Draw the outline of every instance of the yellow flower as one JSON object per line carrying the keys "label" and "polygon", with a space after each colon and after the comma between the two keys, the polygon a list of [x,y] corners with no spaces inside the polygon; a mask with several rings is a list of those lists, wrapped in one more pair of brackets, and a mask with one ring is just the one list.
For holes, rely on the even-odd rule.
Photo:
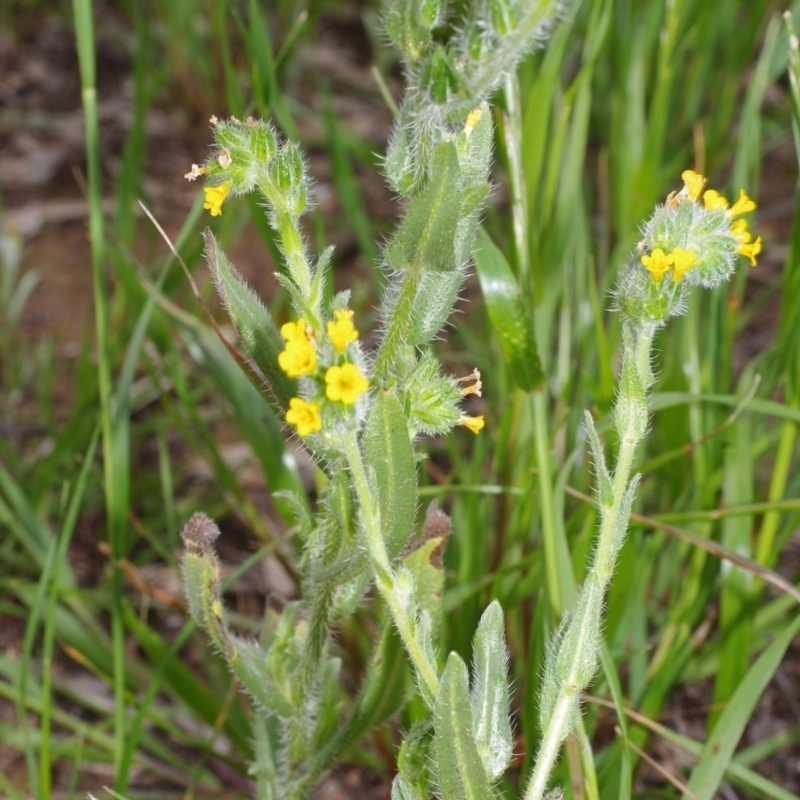
{"label": "yellow flower", "polygon": [[343,353],[348,343],[355,341],[358,337],[358,332],[354,327],[352,322],[353,310],[339,310],[334,312],[335,320],[327,323],[327,333],[337,353]]}
{"label": "yellow flower", "polygon": [[665,274],[673,263],[674,257],[672,253],[668,255],[664,253],[663,248],[657,248],[649,255],[645,255],[641,256],[641,260],[646,269],[652,273],[653,281],[660,282]]}
{"label": "yellow flower", "polygon": [[752,240],[752,236],[747,227],[747,221],[743,219],[738,219],[731,225],[731,234],[740,239],[743,243],[747,243]]}
{"label": "yellow flower", "polygon": [[281,326],[280,332],[282,337],[288,342],[296,340],[308,341],[306,329],[307,325],[305,318],[301,317],[295,322],[288,322]]}
{"label": "yellow flower", "polygon": [[355,364],[348,363],[341,366],[333,366],[328,369],[325,376],[326,386],[326,397],[333,402],[339,401],[347,405],[353,405],[360,395],[368,389],[369,383]]}
{"label": "yellow flower", "polygon": [[700,196],[707,181],[703,175],[692,170],[686,170],[680,175],[683,181],[689,196],[693,201],[697,201]]}
{"label": "yellow flower", "polygon": [[673,258],[673,279],[677,282],[681,280],[684,275],[697,261],[696,254],[691,250],[687,250],[680,248],[674,248],[671,254]]}
{"label": "yellow flower", "polygon": [[468,416],[464,415],[459,420],[459,424],[465,427],[475,434],[477,435],[485,426],[484,415],[474,416]]}
{"label": "yellow flower", "polygon": [[314,432],[321,430],[322,424],[320,413],[320,407],[318,403],[308,402],[300,398],[292,398],[290,401],[290,407],[285,416],[286,422],[296,427],[299,436],[304,437]]}
{"label": "yellow flower", "polygon": [[316,367],[316,352],[313,345],[306,338],[295,338],[287,342],[285,349],[278,355],[279,367],[290,377],[295,378],[313,372]]}
{"label": "yellow flower", "polygon": [[753,200],[749,198],[744,190],[740,190],[740,194],[739,198],[730,209],[732,217],[733,217],[752,212],[756,209],[756,204]]}
{"label": "yellow flower", "polygon": [[212,216],[220,216],[222,212],[222,205],[229,193],[231,188],[230,182],[224,182],[216,186],[204,187],[205,201],[203,208],[208,210]]}
{"label": "yellow flower", "polygon": [[750,260],[752,268],[753,267],[757,266],[756,257],[762,250],[762,238],[760,235],[753,243],[744,243],[738,248],[738,253],[746,257]]}
{"label": "yellow flower", "polygon": [[729,202],[717,191],[712,189],[705,192],[703,196],[704,205],[706,209],[711,211],[716,210],[721,210],[727,208]]}

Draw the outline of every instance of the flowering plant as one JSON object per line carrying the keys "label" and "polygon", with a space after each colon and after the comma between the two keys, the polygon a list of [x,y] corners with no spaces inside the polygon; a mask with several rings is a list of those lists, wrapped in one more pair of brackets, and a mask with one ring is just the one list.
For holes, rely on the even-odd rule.
{"label": "flowering plant", "polygon": [[[397,0],[387,10],[387,32],[403,56],[410,84],[385,161],[388,182],[407,202],[405,216],[385,248],[382,261],[390,280],[381,302],[382,334],[375,352],[365,352],[347,291],[326,299],[331,249],[312,259],[299,226],[309,195],[307,168],[298,147],[261,120],[211,119],[216,148],[203,166],[194,165],[187,178],[206,178],[205,209],[219,217],[228,198],[256,192],[264,202],[284,262],[278,278],[290,295],[295,317],[280,327],[230,264],[211,232],[205,232],[206,254],[216,285],[246,350],[264,376],[277,411],[320,464],[328,480],[314,517],[292,496],[303,551],[300,567],[303,599],[269,615],[259,642],[243,639],[230,629],[220,597],[219,565],[212,545],[219,531],[208,517],[197,513],[185,527],[185,581],[191,609],[254,702],[254,765],[260,798],[308,798],[318,777],[358,738],[396,713],[408,699],[405,673],[409,664],[422,707],[400,750],[392,800],[492,798],[513,754],[503,614],[496,600],[485,610],[473,639],[473,673],[455,652],[442,661],[438,648],[443,576],[439,554],[449,531],[449,519],[433,504],[427,510],[419,537],[413,537],[418,496],[414,442],[421,434],[444,434],[459,424],[478,434],[485,420],[462,410],[464,396],[481,393],[477,370],[464,381],[443,374],[428,345],[448,319],[467,269],[489,187],[493,131],[488,99],[545,33],[558,8],[553,1],[498,0],[478,5],[444,45],[439,33],[448,5],[442,0]],[[697,172],[684,172],[684,188],[656,210],[619,281],[614,300],[623,320],[622,370],[614,416],[621,443],[614,473],[609,470],[590,414],[585,419],[595,467],[601,524],[593,565],[573,609],[555,635],[546,659],[540,709],[542,743],[525,792],[526,800],[544,798],[559,748],[578,717],[579,696],[596,671],[604,595],[623,541],[638,479],[631,474],[635,451],[648,426],[647,393],[653,382],[650,356],[654,332],[684,308],[691,286],[714,286],[731,276],[738,254],[754,261],[761,248],[740,217],[755,207],[744,193],[731,207]],[[342,723],[338,660],[332,642],[332,627],[358,607],[373,584],[385,609],[373,656],[358,696]],[[527,390],[542,382],[538,364],[516,365]]]}

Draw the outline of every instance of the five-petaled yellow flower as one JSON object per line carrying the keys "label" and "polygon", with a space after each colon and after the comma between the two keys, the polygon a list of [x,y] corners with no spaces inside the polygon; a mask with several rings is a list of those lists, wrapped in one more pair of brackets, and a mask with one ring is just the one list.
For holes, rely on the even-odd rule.
{"label": "five-petaled yellow flower", "polygon": [[327,333],[337,353],[343,353],[349,343],[355,341],[358,337],[358,332],[354,327],[352,322],[353,310],[338,310],[334,312],[335,320],[327,323]]}
{"label": "five-petaled yellow flower", "polygon": [[641,256],[641,261],[648,271],[650,271],[655,282],[660,282],[665,274],[670,268],[674,261],[673,253],[665,254],[662,248],[656,248],[651,254]]}
{"label": "five-petaled yellow flower", "polygon": [[222,212],[222,204],[229,194],[231,187],[231,182],[224,182],[216,186],[204,187],[205,201],[203,208],[208,210],[212,216],[220,216]]}
{"label": "five-petaled yellow flower", "polygon": [[280,332],[282,337],[288,342],[295,340],[308,340],[307,331],[307,324],[304,317],[300,317],[296,322],[288,322],[281,326]]}
{"label": "five-petaled yellow flower", "polygon": [[285,416],[286,421],[297,429],[297,432],[300,437],[305,437],[312,433],[317,432],[322,429],[322,423],[319,404],[314,402],[308,402],[300,398],[292,398],[290,401],[290,406]]}
{"label": "five-petaled yellow flower", "polygon": [[485,426],[484,415],[474,416],[470,416],[464,415],[459,420],[459,424],[465,427],[473,433],[477,435]]}
{"label": "five-petaled yellow flower", "polygon": [[347,363],[341,366],[333,366],[328,369],[325,375],[326,389],[326,395],[328,399],[335,402],[339,401],[347,405],[353,405],[360,395],[367,391],[369,383],[355,364]]}
{"label": "five-petaled yellow flower", "polygon": [[687,271],[698,261],[694,251],[681,248],[674,248],[670,255],[673,257],[673,278],[676,282],[680,281]]}
{"label": "five-petaled yellow flower", "polygon": [[703,175],[692,170],[685,170],[681,176],[689,196],[692,201],[697,201],[701,194],[706,184],[707,180]]}
{"label": "five-petaled yellow flower", "polygon": [[316,366],[316,351],[312,343],[308,339],[299,337],[287,341],[285,349],[278,356],[279,367],[290,377],[295,378],[314,372]]}

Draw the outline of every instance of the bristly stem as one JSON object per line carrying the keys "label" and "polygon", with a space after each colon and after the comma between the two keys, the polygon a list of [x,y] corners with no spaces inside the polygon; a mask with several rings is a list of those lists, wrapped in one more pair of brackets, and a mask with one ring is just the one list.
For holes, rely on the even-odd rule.
{"label": "bristly stem", "polygon": [[[550,774],[557,759],[561,744],[572,728],[580,695],[586,684],[587,664],[595,662],[597,635],[601,622],[604,596],[611,579],[617,555],[626,531],[636,477],[630,480],[636,448],[644,436],[645,428],[638,413],[616,413],[620,447],[612,482],[612,501],[610,507],[601,504],[601,526],[592,566],[586,578],[569,625],[569,633],[562,637],[558,646],[565,649],[572,647],[572,652],[559,654],[558,661],[568,665],[565,675],[559,675],[560,686],[550,719],[545,722],[542,741],[523,800],[541,800],[545,795]],[[631,383],[623,378],[631,370],[635,370],[634,382],[646,392],[652,381],[650,362],[653,334],[649,328],[637,331],[634,341],[626,343],[623,349],[622,376],[617,409],[627,403],[634,405],[640,404],[643,398],[628,391]]]}

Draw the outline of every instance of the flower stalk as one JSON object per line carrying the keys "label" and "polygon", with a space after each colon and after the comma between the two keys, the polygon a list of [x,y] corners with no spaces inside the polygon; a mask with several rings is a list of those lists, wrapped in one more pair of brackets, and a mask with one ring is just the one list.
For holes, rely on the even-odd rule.
{"label": "flower stalk", "polygon": [[548,794],[548,781],[563,742],[578,721],[580,695],[593,679],[598,663],[604,597],[612,577],[617,557],[625,539],[639,475],[632,474],[636,450],[648,428],[647,395],[654,382],[651,358],[654,335],[673,316],[684,312],[689,286],[714,287],[727,280],[734,271],[737,254],[754,261],[761,247],[760,237],[748,248],[752,238],[744,221],[735,218],[756,208],[743,190],[732,208],[717,190],[704,190],[706,178],[689,169],[683,173],[684,189],[671,195],[645,226],[643,240],[620,276],[616,293],[617,310],[622,314],[622,353],[620,379],[613,414],[620,445],[613,475],[607,468],[604,453],[590,413],[585,413],[586,427],[594,465],[600,524],[593,561],[571,613],[562,621],[547,651],[540,708],[541,742],[523,800],[543,800]]}
{"label": "flower stalk", "polygon": [[[561,744],[572,729],[577,715],[580,695],[595,671],[602,617],[603,599],[613,574],[615,562],[626,532],[638,476],[631,477],[635,452],[645,433],[641,420],[647,413],[643,396],[652,381],[650,362],[653,334],[647,329],[640,334],[634,343],[626,342],[623,348],[622,373],[636,373],[627,388],[621,388],[616,407],[629,405],[632,410],[614,415],[620,444],[617,462],[611,482],[610,495],[600,502],[601,523],[592,565],[586,577],[573,613],[564,629],[558,633],[551,651],[561,642],[568,643],[564,653],[560,652],[549,661],[545,681],[552,680],[557,672],[558,686],[551,710],[543,726],[542,740],[523,800],[540,800],[546,796],[549,776],[557,760]],[[587,423],[590,427],[590,437],[597,438],[591,418],[587,413]],[[633,332],[629,330],[625,339],[633,339]],[[554,688],[545,686],[545,694]]]}

